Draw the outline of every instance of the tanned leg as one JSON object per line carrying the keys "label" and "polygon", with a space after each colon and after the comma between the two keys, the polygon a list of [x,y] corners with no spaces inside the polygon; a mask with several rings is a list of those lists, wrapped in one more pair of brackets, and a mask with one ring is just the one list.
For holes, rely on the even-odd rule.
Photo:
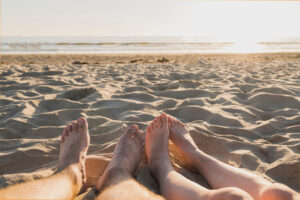
{"label": "tanned leg", "polygon": [[261,177],[249,172],[234,167],[226,164],[206,154],[198,149],[190,135],[184,124],[177,120],[170,117],[168,117],[169,121],[170,134],[170,138],[176,147],[182,154],[187,168],[195,169],[204,176],[209,183],[212,188],[216,189],[230,187],[235,187],[245,191],[249,194],[256,200],[296,200],[300,199],[297,193],[283,184],[273,184],[266,180]]}
{"label": "tanned leg", "polygon": [[59,162],[57,172],[53,175],[47,178],[19,184],[5,188],[0,190],[0,199],[71,199],[77,195],[85,181],[85,172],[84,163],[88,148],[89,144],[89,139],[88,126],[86,120],[83,118],[79,118],[75,123],[75,121],[70,124],[64,129],[61,139]]}
{"label": "tanned leg", "polygon": [[121,199],[129,200],[136,199],[163,199],[157,195],[156,195],[138,183],[133,179],[133,174],[137,168],[139,164],[144,153],[145,134],[135,125],[130,126],[121,137],[115,149],[113,157],[104,172],[100,177],[96,185],[97,190],[101,192],[97,199],[97,200],[110,199],[108,200]]}
{"label": "tanned leg", "polygon": [[237,199],[242,200],[252,200],[252,198],[246,193],[237,189],[233,189],[209,190],[187,179],[175,171],[173,168],[169,158],[169,152],[168,148],[169,134],[168,118],[166,114],[162,114],[162,115],[154,119],[152,123],[147,127],[146,134],[146,154],[148,159],[148,163],[151,171],[159,183],[162,195],[169,200],[179,200],[183,199],[198,200],[233,200]]}

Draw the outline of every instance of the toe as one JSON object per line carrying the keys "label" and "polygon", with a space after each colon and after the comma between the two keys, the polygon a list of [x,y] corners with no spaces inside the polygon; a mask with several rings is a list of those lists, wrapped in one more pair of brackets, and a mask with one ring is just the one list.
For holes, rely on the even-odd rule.
{"label": "toe", "polygon": [[62,144],[65,140],[64,136],[62,134],[61,136],[61,142]]}
{"label": "toe", "polygon": [[158,119],[156,120],[157,124],[156,123],[157,127],[161,127],[162,126],[162,122],[160,116],[156,118]]}
{"label": "toe", "polygon": [[146,134],[147,134],[151,133],[151,129],[149,125],[146,129]]}
{"label": "toe", "polygon": [[141,130],[138,130],[137,133],[138,136],[145,137],[145,132]]}
{"label": "toe", "polygon": [[67,127],[68,132],[71,132],[72,131],[72,127],[71,124],[68,124]]}
{"label": "toe", "polygon": [[79,128],[83,128],[83,129],[88,127],[88,124],[86,119],[82,117],[79,117],[77,120],[78,126]]}
{"label": "toe", "polygon": [[168,117],[164,112],[162,115],[161,113],[160,119],[161,117],[162,125],[168,125]]}
{"label": "toe", "polygon": [[78,130],[78,125],[74,120],[72,123],[72,130],[73,132],[77,132]]}
{"label": "toe", "polygon": [[156,117],[152,122],[155,128],[156,127],[158,126],[158,122]]}
{"label": "toe", "polygon": [[129,127],[128,128],[126,131],[127,134],[133,134],[137,132],[138,128],[138,126],[134,124],[135,125],[132,125]]}
{"label": "toe", "polygon": [[64,128],[62,136],[67,137],[68,136],[68,132],[67,128]]}
{"label": "toe", "polygon": [[140,140],[140,141],[144,142],[145,140],[145,134],[142,130],[138,130],[136,134],[137,134],[137,135]]}
{"label": "toe", "polygon": [[173,117],[171,120],[172,126],[175,126],[176,125],[176,121]]}
{"label": "toe", "polygon": [[153,132],[154,128],[155,130],[155,126],[154,122],[151,122],[150,126]]}
{"label": "toe", "polygon": [[173,127],[174,123],[172,118],[168,116],[168,121],[170,126]]}

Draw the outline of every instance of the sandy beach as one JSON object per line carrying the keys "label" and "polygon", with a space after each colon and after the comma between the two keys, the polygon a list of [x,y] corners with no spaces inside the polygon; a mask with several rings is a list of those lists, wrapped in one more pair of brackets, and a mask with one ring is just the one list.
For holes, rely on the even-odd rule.
{"label": "sandy beach", "polygon": [[[271,181],[285,184],[300,193],[300,54],[294,53],[279,54],[245,54],[235,55],[231,54],[199,55],[195,54],[169,55],[2,55],[0,73],[0,187],[51,175],[58,161],[60,137],[63,129],[67,123],[82,116],[88,119],[91,141],[87,162],[94,163],[95,168],[88,170],[89,184],[93,185],[111,158],[116,142],[128,125],[135,124],[144,130],[155,117],[163,112],[180,120],[187,125],[194,140],[201,150],[229,164],[255,173]],[[209,188],[209,186],[201,175],[192,173],[183,167],[181,156],[170,143],[171,157],[176,170],[188,178]],[[143,160],[135,176],[138,181],[153,191],[159,193],[159,188]],[[91,190],[77,198],[86,198],[95,195]]]}

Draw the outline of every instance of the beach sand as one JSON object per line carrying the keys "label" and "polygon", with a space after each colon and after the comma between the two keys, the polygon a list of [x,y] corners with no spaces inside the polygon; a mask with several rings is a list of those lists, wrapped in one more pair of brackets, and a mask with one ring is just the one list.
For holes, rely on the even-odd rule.
{"label": "beach sand", "polygon": [[[144,130],[154,117],[164,112],[184,122],[188,127],[194,140],[201,150],[229,164],[255,173],[271,181],[285,184],[299,192],[300,188],[300,54],[209,55],[61,55],[11,55],[1,56],[0,81],[0,187],[51,175],[58,159],[60,138],[63,129],[67,123],[82,116],[88,119],[91,141],[87,163],[93,163],[88,170],[89,182],[92,186],[111,158],[114,147],[120,136],[128,125],[135,124]],[[209,188],[209,186],[201,175],[190,172],[183,167],[181,157],[170,143],[172,161],[177,171],[192,180]],[[144,159],[135,176],[138,181],[155,192],[159,192],[159,187],[149,172]],[[82,199],[94,196],[93,190],[89,191],[77,198]]]}

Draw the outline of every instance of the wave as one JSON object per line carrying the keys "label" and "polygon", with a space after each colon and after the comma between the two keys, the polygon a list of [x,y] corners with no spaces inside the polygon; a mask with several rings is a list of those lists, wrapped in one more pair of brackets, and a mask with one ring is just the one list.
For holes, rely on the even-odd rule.
{"label": "wave", "polygon": [[82,45],[86,45],[84,46],[91,45],[115,45],[118,43],[112,42],[97,43],[83,42],[74,43],[64,42],[58,42],[60,43],[56,43],[56,45],[65,45],[63,46],[72,45],[80,45],[78,46]]}
{"label": "wave", "polygon": [[48,54],[63,53],[98,54],[138,54],[143,53],[147,54],[158,53],[257,53],[292,52],[300,52],[300,40],[278,41],[273,42],[267,41],[248,44],[229,42],[217,42],[209,39],[200,41],[171,40],[167,38],[158,40],[153,39],[116,38],[110,37],[112,38],[95,38],[97,39],[89,38],[29,38],[13,38],[10,40],[6,39],[2,40],[0,52],[3,54],[24,54],[35,53]]}
{"label": "wave", "polygon": [[58,42],[60,43],[55,43],[56,45],[67,46],[83,46],[81,45],[88,46],[107,45],[228,45],[235,44],[232,42],[221,42],[215,43],[217,42],[212,43],[206,42],[198,43],[200,42],[190,42],[186,43],[180,42],[172,42],[174,43],[167,42],[169,43],[161,42],[139,42],[103,42],[99,43],[91,42],[74,42],[76,43],[70,42]]}

